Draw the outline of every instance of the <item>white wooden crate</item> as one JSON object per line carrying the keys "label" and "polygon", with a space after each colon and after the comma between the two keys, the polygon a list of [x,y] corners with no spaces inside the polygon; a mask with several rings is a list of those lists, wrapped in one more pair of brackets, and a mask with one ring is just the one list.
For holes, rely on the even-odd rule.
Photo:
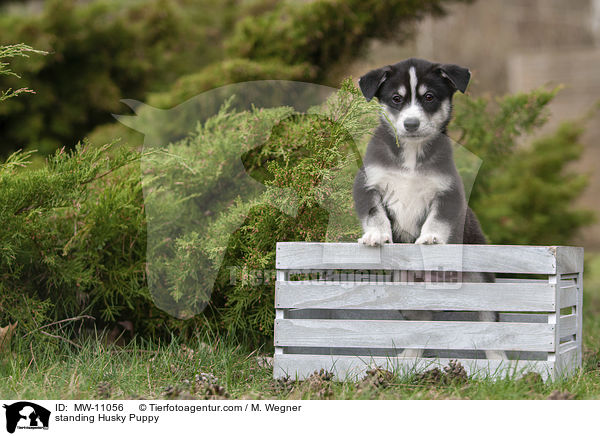
{"label": "white wooden crate", "polygon": [[[368,247],[354,243],[279,242],[277,246],[276,265],[277,270],[275,335],[274,378],[289,376],[301,379],[322,368],[332,372],[337,379],[353,379],[362,376],[368,367],[377,366],[398,372],[419,371],[446,365],[450,359],[459,360],[471,375],[498,377],[529,371],[539,372],[544,378],[568,375],[581,366],[582,338],[583,249],[579,247],[543,246],[441,245],[387,244],[380,247]],[[461,272],[490,272],[504,275],[493,283],[461,282]],[[401,311],[435,311],[433,321],[410,321],[402,318]],[[478,311],[495,311],[500,313],[499,322],[478,321]],[[486,359],[485,350],[505,350],[508,358],[504,360]],[[425,350],[422,358],[398,357],[404,348]]]}

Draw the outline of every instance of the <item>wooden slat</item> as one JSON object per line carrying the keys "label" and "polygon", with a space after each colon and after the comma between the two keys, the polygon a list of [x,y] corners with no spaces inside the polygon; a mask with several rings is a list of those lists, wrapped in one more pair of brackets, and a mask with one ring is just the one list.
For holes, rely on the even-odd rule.
{"label": "wooden slat", "polygon": [[559,317],[559,328],[560,338],[563,338],[567,336],[574,335],[577,331],[577,314],[570,314],[572,315],[567,315]]}
{"label": "wooden slat", "polygon": [[[367,369],[374,367],[380,367],[401,374],[412,374],[431,369],[435,367],[441,368],[448,365],[450,359],[438,358],[405,359],[396,357],[344,356],[332,356],[285,354],[274,356],[274,378],[289,376],[293,378],[304,379],[308,377],[315,371],[322,369],[333,372],[335,379],[339,381],[356,380],[364,377]],[[460,359],[461,363],[470,376],[484,378],[488,377],[495,378],[518,375],[530,371],[538,372],[545,380],[552,376],[554,366],[551,362],[531,360],[508,361],[477,359]]]}
{"label": "wooden slat", "polygon": [[583,349],[583,318],[582,320],[583,312],[583,260],[581,263],[581,270],[578,275],[576,282],[578,287],[577,298],[577,304],[575,312],[577,319],[577,329],[576,333],[577,349],[577,367],[582,367]]}
{"label": "wooden slat", "polygon": [[559,300],[560,298],[559,308],[562,308],[571,306],[575,306],[577,303],[577,286],[570,286],[572,287],[567,287],[559,289]]}
{"label": "wooden slat", "polygon": [[555,371],[557,376],[566,376],[573,373],[577,368],[581,366],[580,362],[581,358],[580,353],[578,346],[576,342],[569,342],[560,345],[560,351],[556,363],[555,367]]}
{"label": "wooden slat", "polygon": [[422,348],[463,350],[467,349],[486,350],[544,351],[553,351],[555,342],[554,333],[555,325],[528,323],[471,322],[401,321],[328,320],[275,320],[275,346],[340,347],[387,348]]}
{"label": "wooden slat", "polygon": [[581,247],[570,247],[560,246],[551,248],[556,253],[557,273],[560,274],[576,273],[583,272],[583,261],[584,249]]}
{"label": "wooden slat", "polygon": [[[546,324],[548,320],[548,315],[540,313],[499,313],[499,321],[502,322],[525,323],[542,323]],[[442,312],[433,312],[433,320],[448,321],[479,321],[478,312],[447,311],[446,311]]]}
{"label": "wooden slat", "polygon": [[577,348],[577,341],[573,340],[572,340],[560,344],[558,352],[559,354],[563,354],[570,351],[573,348]]}
{"label": "wooden slat", "polygon": [[536,311],[545,312],[555,310],[555,288],[547,283],[461,283],[459,288],[439,289],[437,285],[431,290],[424,284],[372,283],[333,283],[313,281],[301,282],[276,282],[276,308],[317,308],[321,309],[430,310],[448,310],[527,311]]}
{"label": "wooden slat", "polygon": [[380,247],[369,247],[356,243],[278,242],[277,247],[276,268],[281,269],[334,269],[338,268],[353,269],[431,270],[477,272],[551,274],[556,272],[556,247],[471,245],[426,245],[404,244],[385,244]]}
{"label": "wooden slat", "polygon": [[[288,279],[288,273],[285,271],[277,271],[276,276],[277,274],[277,282],[281,283]],[[276,309],[275,311],[275,315],[276,319],[285,319],[286,317],[286,312],[288,311],[281,309]],[[284,351],[282,347],[275,347],[275,355],[278,355],[283,354]]]}

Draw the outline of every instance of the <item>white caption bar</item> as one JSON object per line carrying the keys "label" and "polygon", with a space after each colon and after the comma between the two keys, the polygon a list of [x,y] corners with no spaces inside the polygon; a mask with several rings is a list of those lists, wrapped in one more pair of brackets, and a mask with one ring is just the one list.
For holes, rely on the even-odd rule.
{"label": "white caption bar", "polygon": [[0,400],[5,407],[0,412],[0,434],[41,435],[34,430],[43,430],[42,435],[128,435],[142,432],[146,435],[191,434],[198,435],[210,431],[244,435],[282,433],[312,436],[318,434],[369,434],[388,430],[394,433],[461,435],[478,434],[506,434],[507,430],[518,428],[520,434],[540,434],[546,431],[561,435],[561,422],[565,432],[573,433],[575,424],[582,427],[588,424],[585,420],[550,420],[548,416],[568,416],[570,411],[579,417],[589,417],[590,426],[595,415],[592,411],[598,404],[591,401],[287,401],[272,400],[184,401],[172,400],[90,401]]}

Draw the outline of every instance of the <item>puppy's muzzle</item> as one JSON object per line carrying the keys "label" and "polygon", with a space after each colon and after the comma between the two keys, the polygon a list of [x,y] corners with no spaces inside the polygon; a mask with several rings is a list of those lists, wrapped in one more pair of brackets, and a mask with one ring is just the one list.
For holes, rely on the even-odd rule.
{"label": "puppy's muzzle", "polygon": [[418,118],[410,117],[412,118],[407,118],[404,122],[404,128],[409,132],[413,132],[417,130],[419,128],[420,122]]}

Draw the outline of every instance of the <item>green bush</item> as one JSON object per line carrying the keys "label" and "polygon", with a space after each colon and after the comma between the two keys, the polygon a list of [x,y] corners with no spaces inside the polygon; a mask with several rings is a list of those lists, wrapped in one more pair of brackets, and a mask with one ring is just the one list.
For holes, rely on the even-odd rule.
{"label": "green bush", "polygon": [[[0,59],[19,57],[28,57],[28,53],[46,54],[44,52],[36,50],[24,44],[15,44],[17,45],[0,46]],[[9,88],[0,92],[0,102],[3,102],[9,99],[25,93],[34,93],[34,91],[28,88],[21,88],[15,89]],[[11,76],[20,79],[21,77],[9,68],[9,63],[0,61],[0,76]]]}
{"label": "green bush", "polygon": [[477,211],[490,239],[496,244],[518,244],[567,245],[582,227],[592,223],[595,218],[592,211],[574,207],[574,202],[587,186],[589,175],[567,169],[569,164],[580,159],[583,147],[579,141],[584,129],[581,122],[563,122],[555,133],[536,140],[527,148],[517,150],[507,157],[503,165],[494,172],[491,179],[489,192],[474,199],[473,206]]}
{"label": "green bush", "polygon": [[153,93],[149,94],[148,105],[166,109],[198,95],[200,91],[205,91],[229,84],[257,80],[288,80],[309,81],[315,78],[314,68],[306,64],[289,65],[278,61],[272,61],[258,62],[241,58],[235,58],[226,60],[211,65],[194,74],[186,75],[176,81],[169,91]]}
{"label": "green bush", "polygon": [[[28,167],[35,152],[15,152],[0,164],[0,274],[0,326],[18,320],[20,332],[37,332],[31,339],[39,339],[45,325],[83,314],[94,317],[100,322],[128,319],[150,330],[157,325],[154,314],[158,312],[151,303],[145,281],[145,220],[139,170],[133,165],[139,161],[139,153],[123,149],[111,150],[112,146],[92,147],[88,144],[78,144],[73,151],[59,150],[47,159],[44,165],[37,168]],[[22,56],[35,51],[26,45],[0,46],[0,58]],[[0,63],[0,75],[14,74],[5,63]],[[5,98],[17,96],[18,91],[5,90],[0,94]]]}
{"label": "green bush", "polygon": [[440,15],[446,13],[442,5],[450,2],[442,0],[347,0],[341,1],[282,2],[273,10],[256,17],[245,17],[236,27],[232,37],[226,41],[230,56],[261,60],[276,59],[290,65],[307,64],[314,66],[322,76],[337,62],[348,62],[360,55],[367,41],[374,37],[401,40],[407,39],[412,33],[414,22],[427,14]]}
{"label": "green bush", "polygon": [[[429,0],[425,1],[403,0],[347,0],[341,1],[325,0],[306,2],[260,0],[255,2],[242,2],[248,13],[240,12],[238,16],[244,18],[235,23],[223,44],[227,46],[226,59],[219,59],[200,71],[179,78],[174,85],[156,93],[151,92],[145,100],[147,104],[162,108],[173,107],[195,96],[223,85],[254,80],[295,80],[337,85],[340,78],[329,79],[328,74],[331,69],[349,62],[360,56],[368,41],[373,38],[390,38],[400,41],[408,40],[412,31],[414,23],[428,14],[440,15],[445,13],[443,5],[454,2],[467,0]],[[106,142],[108,132],[133,140],[126,128],[109,128],[102,126],[90,134],[92,141]]]}
{"label": "green bush", "polygon": [[[14,68],[22,74],[24,81],[38,93],[35,98],[26,97],[8,102],[0,108],[0,150],[5,156],[18,148],[30,147],[48,153],[64,145],[71,147],[97,125],[113,121],[111,114],[122,110],[120,98],[143,99],[149,91],[157,91],[172,83],[183,74],[196,71],[221,56],[223,34],[230,25],[236,12],[233,1],[150,0],[125,2],[110,0],[97,0],[82,4],[73,0],[47,0],[41,14],[14,13],[0,15],[0,44],[14,44],[22,42],[48,52],[49,56],[33,58],[25,62],[14,62]],[[17,88],[16,82],[9,76],[0,80],[0,88]]]}
{"label": "green bush", "polygon": [[[48,153],[63,145],[72,146],[96,127],[113,121],[111,113],[121,112],[120,98],[147,100],[148,93],[159,92],[159,104],[177,104],[187,97],[227,83],[260,79],[323,80],[324,74],[332,64],[357,57],[368,38],[379,37],[406,38],[410,23],[428,13],[443,13],[442,4],[457,0],[363,0],[300,2],[276,2],[272,0],[229,0],[221,2],[188,0],[97,0],[81,3],[74,0],[46,0],[42,14],[10,12],[0,16],[0,44],[23,42],[49,52],[49,56],[16,66],[28,84],[38,92],[37,97],[12,101],[0,108],[0,150],[5,156],[15,149],[29,147]],[[11,78],[3,78],[0,87],[16,87]],[[171,96],[165,94],[175,82]],[[228,51],[224,50],[224,40],[228,40]]]}
{"label": "green bush", "polygon": [[278,2],[257,14],[246,16],[235,24],[231,36],[223,41],[227,48],[227,59],[219,61],[200,73],[181,78],[175,86],[155,97],[151,96],[147,103],[158,105],[168,104],[172,106],[200,93],[225,84],[262,79],[312,80],[323,82],[328,71],[337,64],[351,61],[360,56],[367,42],[373,38],[394,39],[400,41],[407,40],[410,36],[415,22],[428,14],[441,15],[445,13],[443,4],[470,0],[430,0],[424,1],[402,0],[348,0],[340,1],[322,0],[311,2]]}
{"label": "green bush", "polygon": [[458,96],[455,111],[455,118],[451,125],[459,143],[479,157],[482,161],[470,198],[470,204],[477,214],[484,230],[491,242],[497,244],[567,244],[581,227],[593,222],[593,214],[589,211],[575,208],[572,203],[581,195],[587,184],[588,177],[568,169],[568,165],[580,158],[583,148],[579,142],[584,126],[584,120],[565,122],[553,133],[533,141],[528,147],[523,144],[524,139],[547,121],[547,106],[558,91],[539,89],[528,93],[520,93],[498,98],[493,106],[489,98],[473,98]]}
{"label": "green bush", "polygon": [[[107,147],[93,148],[88,145],[78,145],[73,152],[60,151],[50,157],[44,167],[37,169],[24,168],[31,153],[14,153],[0,168],[0,195],[2,202],[0,209],[0,236],[3,242],[0,252],[0,273],[3,277],[0,295],[0,325],[9,320],[18,320],[21,327],[27,329],[38,327],[48,316],[52,321],[84,313],[111,320],[122,307],[135,308],[136,300],[145,289],[143,268],[144,248],[144,233],[141,190],[137,178],[132,175],[122,178],[112,172],[139,157],[125,152],[115,154],[110,160],[106,155]],[[110,175],[110,183],[104,179]],[[101,307],[99,311],[89,309]]]}

